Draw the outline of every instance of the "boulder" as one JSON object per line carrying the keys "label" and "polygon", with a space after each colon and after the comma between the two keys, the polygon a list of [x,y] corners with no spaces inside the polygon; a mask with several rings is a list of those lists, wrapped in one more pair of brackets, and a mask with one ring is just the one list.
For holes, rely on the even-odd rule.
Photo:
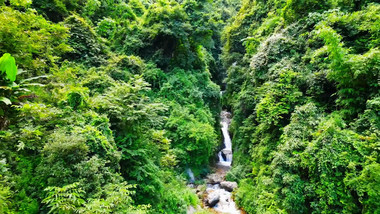
{"label": "boulder", "polygon": [[238,187],[237,183],[235,182],[224,181],[220,183],[221,188],[225,189],[227,191],[231,192]]}
{"label": "boulder", "polygon": [[206,203],[209,207],[213,207],[218,203],[220,199],[220,195],[218,191],[213,191],[209,193],[206,198]]}
{"label": "boulder", "polygon": [[207,183],[214,184],[218,184],[223,181],[223,176],[217,173],[212,174],[208,175],[207,179]]}

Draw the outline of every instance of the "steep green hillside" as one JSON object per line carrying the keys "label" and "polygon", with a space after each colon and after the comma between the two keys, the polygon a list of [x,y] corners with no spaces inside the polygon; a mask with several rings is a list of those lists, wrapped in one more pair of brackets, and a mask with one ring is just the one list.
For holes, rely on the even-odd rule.
{"label": "steep green hillside", "polygon": [[[219,115],[223,107],[233,114],[231,127],[233,160],[227,179],[239,182],[239,187],[233,194],[238,205],[248,213],[380,213],[380,4],[373,0],[72,0],[0,0],[0,213],[65,213],[185,213],[190,206],[197,207],[202,202],[188,186],[186,171],[192,170],[199,184],[210,171],[221,145]],[[206,209],[199,208],[198,213],[208,213]]]}
{"label": "steep green hillside", "polygon": [[219,58],[221,51],[220,35],[226,20],[236,12],[233,1],[194,1],[83,0],[69,1],[65,0],[1,0],[0,8],[0,78],[0,213],[184,213],[188,205],[196,205],[201,202],[186,186],[185,168],[191,167],[199,175],[206,172],[219,143],[218,118],[220,107],[220,87],[212,81],[221,82],[223,71]]}
{"label": "steep green hillside", "polygon": [[223,34],[224,47],[223,60],[228,70],[226,99],[225,104],[230,106],[234,114],[232,127],[235,156],[234,166],[228,175],[229,179],[239,181],[240,187],[236,194],[237,202],[249,213],[380,213],[380,157],[379,153],[380,121],[379,73],[380,67],[380,6],[376,1],[332,0],[325,1],[303,0],[245,0],[237,15],[226,28]]}

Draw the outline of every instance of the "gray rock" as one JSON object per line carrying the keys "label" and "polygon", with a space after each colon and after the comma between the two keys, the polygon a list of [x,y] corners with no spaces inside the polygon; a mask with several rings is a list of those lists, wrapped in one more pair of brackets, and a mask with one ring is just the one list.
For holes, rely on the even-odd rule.
{"label": "gray rock", "polygon": [[218,203],[220,199],[220,195],[218,191],[213,191],[211,192],[207,195],[206,202],[209,207],[213,207]]}
{"label": "gray rock", "polygon": [[220,183],[221,188],[222,188],[230,192],[231,192],[238,187],[237,183],[235,182],[224,181]]}
{"label": "gray rock", "polygon": [[223,181],[223,176],[220,175],[215,173],[216,174],[210,174],[207,178],[207,183],[214,184],[218,184]]}

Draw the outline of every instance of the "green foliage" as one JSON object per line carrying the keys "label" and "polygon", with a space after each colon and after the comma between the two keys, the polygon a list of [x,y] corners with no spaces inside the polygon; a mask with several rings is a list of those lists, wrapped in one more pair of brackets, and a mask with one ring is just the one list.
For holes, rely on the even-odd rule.
{"label": "green foliage", "polygon": [[375,24],[377,20],[375,15],[374,19],[370,18],[373,11],[378,11],[379,7],[375,5],[369,5],[365,10],[347,15],[346,14],[339,17],[340,14],[336,13],[329,14],[326,22],[324,21],[320,22],[316,27],[316,35],[324,40],[325,46],[315,51],[313,58],[321,55],[328,54],[330,60],[329,64],[330,70],[326,76],[331,80],[337,82],[338,93],[339,99],[336,100],[338,104],[345,107],[344,112],[350,116],[354,115],[363,110],[367,99],[377,93],[379,86],[375,79],[379,71],[378,65],[380,57],[377,45],[373,46],[366,52],[362,54],[351,54],[349,48],[344,47],[344,42],[342,42],[342,36],[335,30],[329,26],[333,23],[338,24],[342,22],[346,24],[345,19],[352,20],[361,20],[363,24],[354,27],[358,32],[363,31],[370,32],[372,38],[371,41],[376,43],[375,34],[372,27],[367,26],[368,21]]}
{"label": "green foliage", "polygon": [[0,53],[10,53],[16,60],[20,68],[30,71],[29,76],[34,76],[44,74],[48,71],[50,66],[54,66],[54,64],[62,54],[70,50],[66,43],[67,36],[67,29],[61,25],[57,24],[53,24],[39,15],[32,9],[27,9],[23,12],[7,7],[0,7],[0,39],[1,43],[0,48]]}
{"label": "green foliage", "polygon": [[0,71],[2,75],[5,72],[7,78],[12,82],[14,82],[16,79],[17,72],[17,68],[14,57],[12,57],[9,53],[5,53],[0,59]]}
{"label": "green foliage", "polygon": [[379,71],[378,38],[378,13],[379,5],[373,1],[304,1],[300,0],[277,1],[244,1],[236,17],[232,19],[223,34],[224,49],[222,58],[228,72],[226,94],[223,101],[231,106],[234,115],[231,127],[233,132],[234,158],[234,165],[226,178],[241,182],[236,194],[237,203],[250,213],[379,213],[377,200],[378,196],[375,192],[379,185],[378,176],[374,171],[379,163],[376,146],[378,145],[379,115],[377,110],[379,93],[378,76]]}
{"label": "green foliage", "polygon": [[308,0],[287,0],[285,6],[282,10],[283,15],[285,20],[288,22],[293,22],[300,18],[305,16],[309,14],[307,13],[314,12],[322,12],[322,11],[327,9],[328,7],[328,1]]}
{"label": "green foliage", "polygon": [[44,190],[47,192],[47,196],[42,202],[47,204],[50,209],[49,213],[71,213],[76,212],[77,208],[86,202],[82,199],[84,191],[80,188],[78,188],[79,183],[75,183],[61,187],[49,187]]}
{"label": "green foliage", "polygon": [[88,24],[86,20],[81,17],[76,15],[72,15],[64,20],[65,25],[70,29],[68,43],[73,49],[73,51],[66,54],[65,58],[72,61],[83,62],[93,65],[100,65],[104,60],[107,56],[106,54],[106,50],[102,42],[99,37],[95,32],[93,28]]}
{"label": "green foliage", "polygon": [[77,11],[79,11],[86,1],[84,0],[58,0],[54,1],[44,0],[34,0],[32,6],[37,9],[40,13],[45,15],[51,20],[55,22],[57,22],[61,21],[66,17],[72,12]]}
{"label": "green foliage", "polygon": [[101,198],[91,199],[88,201],[90,202],[85,205],[84,209],[80,209],[79,213],[84,213],[88,214],[93,213],[125,213],[140,214],[147,213],[149,206],[138,206],[136,207],[132,205],[133,201],[131,197],[134,193],[131,189],[135,187],[132,185],[128,185],[125,183],[120,184],[109,184],[104,187],[103,194]]}
{"label": "green foliage", "polygon": [[257,90],[261,91],[265,91],[265,97],[263,97],[257,105],[256,109],[257,115],[257,119],[259,123],[266,123],[269,125],[278,125],[278,122],[282,119],[292,111],[296,102],[299,102],[298,98],[302,96],[302,93],[297,90],[297,88],[292,85],[292,81],[297,75],[297,73],[290,71],[285,71],[280,74],[278,83],[273,83],[269,82],[265,83],[262,87]]}
{"label": "green foliage", "polygon": [[105,18],[98,22],[96,29],[97,34],[105,38],[109,39],[112,35],[116,27],[116,21],[111,18]]}
{"label": "green foliage", "polygon": [[[17,68],[14,57],[12,57],[9,53],[5,53],[0,59],[0,84],[1,82],[0,89],[0,100],[1,104],[5,104],[5,107],[0,106],[0,117],[5,115],[5,113],[8,109],[11,104],[20,100],[25,97],[27,97],[30,95],[26,95],[31,91],[27,87],[36,86],[43,86],[42,84],[36,83],[27,83],[45,76],[36,77],[22,80],[21,79],[20,84],[15,83],[17,74]],[[2,126],[0,122],[0,129]]]}
{"label": "green foliage", "polygon": [[[180,153],[176,154],[176,156],[181,163],[181,164],[186,165],[196,166],[198,167],[208,163],[210,157],[212,157],[215,152],[215,149],[217,145],[217,137],[214,130],[212,126],[207,123],[207,120],[212,120],[211,115],[208,114],[199,109],[197,112],[191,113],[189,109],[185,107],[173,106],[172,112],[168,119],[167,127],[172,133],[171,137],[173,140],[172,144],[174,148],[181,151]],[[195,159],[192,157],[198,157]],[[206,115],[202,114],[206,113]]]}
{"label": "green foliage", "polygon": [[311,0],[248,0],[184,1],[110,0],[0,0],[0,85],[0,213],[185,213],[189,205],[196,206],[201,203],[195,194],[185,186],[184,168],[190,167],[198,174],[212,162],[219,143],[218,136],[221,89],[226,90],[222,97],[223,105],[232,111],[234,116],[232,121],[234,164],[226,179],[239,181],[239,188],[235,193],[236,202],[249,213],[379,213],[379,175],[378,140],[380,136],[379,119],[379,4],[374,1],[336,0],[321,1]]}
{"label": "green foliage", "polygon": [[163,175],[167,177],[162,179],[165,181],[164,189],[162,190],[161,195],[163,203],[159,204],[157,209],[159,213],[186,213],[187,207],[190,205],[195,206],[199,204],[200,202],[197,196],[193,192],[190,188],[184,186],[185,183],[177,178],[173,177],[167,172]]}
{"label": "green foliage", "polygon": [[11,200],[13,193],[10,188],[9,183],[9,175],[8,168],[6,164],[6,159],[2,159],[1,161],[0,159],[0,212],[5,213],[11,213],[13,204]]}
{"label": "green foliage", "polygon": [[[97,97],[93,100],[95,108],[99,109],[100,112],[108,114],[112,124],[121,129],[126,128],[124,129],[143,128],[144,125],[149,126],[156,123],[160,123],[159,113],[165,110],[167,108],[160,103],[149,103],[149,98],[143,94],[144,91],[149,90],[148,85],[144,80],[137,76],[133,79],[131,79],[129,83],[122,83],[124,82],[117,83],[107,91],[104,95]],[[141,124],[142,120],[145,124]],[[132,125],[136,123],[136,126]]]}

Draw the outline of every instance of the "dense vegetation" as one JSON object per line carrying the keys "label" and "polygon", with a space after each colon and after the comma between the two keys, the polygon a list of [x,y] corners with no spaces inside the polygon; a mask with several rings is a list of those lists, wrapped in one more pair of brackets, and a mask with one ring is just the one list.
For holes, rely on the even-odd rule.
{"label": "dense vegetation", "polygon": [[240,186],[236,194],[237,203],[249,213],[380,213],[380,99],[379,95],[380,49],[380,5],[375,1],[361,0],[245,0],[236,16],[226,28],[223,34],[224,49],[223,60],[228,71],[227,88],[225,104],[231,106],[234,115],[232,128],[235,155],[234,165],[228,176],[229,179],[240,181]]}
{"label": "dense vegetation", "polygon": [[186,0],[182,1],[100,0],[32,0],[0,0],[0,133],[0,213],[184,213],[188,205],[199,205],[198,197],[186,187],[185,169],[189,167],[198,175],[206,172],[219,143],[219,128],[218,117],[220,109],[220,87],[211,81],[220,82],[223,72],[219,57],[221,50],[221,31],[227,19],[234,13],[235,3],[231,1],[204,1]]}
{"label": "dense vegetation", "polygon": [[234,194],[238,205],[248,213],[380,213],[380,5],[373,0],[86,0],[0,0],[0,213],[185,213],[189,205],[197,206],[201,201],[186,185],[186,169],[191,168],[198,178],[207,174],[220,144],[219,113],[223,106],[233,113],[232,123],[234,163],[226,179],[237,181],[240,187]]}

